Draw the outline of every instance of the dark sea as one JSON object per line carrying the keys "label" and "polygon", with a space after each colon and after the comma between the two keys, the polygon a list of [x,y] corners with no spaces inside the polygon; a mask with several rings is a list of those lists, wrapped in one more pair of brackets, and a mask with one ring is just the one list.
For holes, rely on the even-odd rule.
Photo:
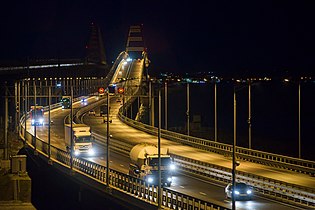
{"label": "dark sea", "polygon": [[[254,82],[251,87],[251,113],[252,149],[295,157],[298,157],[298,146],[299,140],[298,133],[299,129],[298,124],[298,84],[287,83],[276,81],[270,81],[268,82]],[[194,84],[190,83],[190,132],[192,136],[202,137],[214,141],[214,84]],[[314,149],[315,145],[315,139],[313,131],[315,131],[315,83],[307,82],[309,83],[301,83],[301,97],[300,101],[301,105],[301,158],[315,161]],[[218,142],[230,144],[233,144],[233,112],[234,108],[233,95],[233,84],[229,83],[217,83],[217,110]],[[170,84],[168,88],[168,128],[171,130],[186,133],[187,89],[185,84]],[[238,87],[236,93],[237,127],[237,146],[248,148],[248,87],[246,84]],[[162,90],[162,129],[164,126],[164,90]],[[156,98],[155,103],[155,113],[157,113],[158,101]],[[158,114],[155,114],[155,124],[157,125]],[[199,116],[201,119],[201,123],[191,123],[198,120]]]}

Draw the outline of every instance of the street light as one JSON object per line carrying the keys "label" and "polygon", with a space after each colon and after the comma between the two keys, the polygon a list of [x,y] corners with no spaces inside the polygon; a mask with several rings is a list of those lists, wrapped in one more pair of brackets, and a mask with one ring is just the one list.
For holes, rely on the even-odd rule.
{"label": "street light", "polygon": [[236,138],[236,104],[236,91],[234,86],[233,96],[234,108],[234,130],[233,128],[234,134],[233,143],[232,160],[232,210],[234,210],[236,209],[235,202],[235,196],[234,192],[235,184],[236,167],[235,162],[236,157],[235,156]]}
{"label": "street light", "polygon": [[298,87],[298,132],[299,148],[299,157],[301,160],[301,85],[299,80]]}
{"label": "street light", "polygon": [[108,190],[109,188],[109,142],[110,138],[109,125],[109,115],[110,109],[109,105],[110,105],[109,103],[110,99],[109,101],[110,94],[109,96],[109,91],[107,91],[107,133],[106,150],[106,157],[107,155],[106,160],[106,182]]}
{"label": "street light", "polygon": [[189,82],[187,82],[187,113],[186,111],[187,119],[187,134],[189,137],[190,133],[190,124],[189,126],[190,118],[190,104],[189,102],[190,98],[189,99],[190,93],[189,86]]}
{"label": "street light", "polygon": [[158,209],[161,209],[161,203],[162,199],[161,197],[162,193],[161,184],[161,150],[160,152],[161,144],[161,88],[159,88],[159,90],[158,95],[159,93],[158,100],[158,115],[159,113],[158,120],[158,162],[159,160],[158,167],[158,173],[159,177],[158,184]]}

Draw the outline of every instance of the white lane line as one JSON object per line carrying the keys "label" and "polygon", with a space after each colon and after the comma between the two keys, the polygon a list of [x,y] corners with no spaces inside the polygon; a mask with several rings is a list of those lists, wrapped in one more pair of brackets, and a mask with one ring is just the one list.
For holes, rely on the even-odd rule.
{"label": "white lane line", "polygon": [[182,186],[178,186],[183,189],[186,187]]}
{"label": "white lane line", "polygon": [[124,167],[124,165],[120,164],[121,167]]}
{"label": "white lane line", "polygon": [[199,192],[200,194],[206,196],[207,194],[203,192]]}

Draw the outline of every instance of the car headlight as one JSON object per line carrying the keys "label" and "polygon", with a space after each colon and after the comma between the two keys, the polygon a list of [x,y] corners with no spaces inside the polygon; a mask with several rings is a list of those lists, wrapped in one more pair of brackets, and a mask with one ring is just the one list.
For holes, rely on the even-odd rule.
{"label": "car headlight", "polygon": [[39,120],[40,124],[42,124],[44,120],[42,119]]}
{"label": "car headlight", "polygon": [[168,177],[167,180],[169,182],[173,181],[172,180],[172,177]]}
{"label": "car headlight", "polygon": [[247,194],[251,194],[253,192],[251,190],[247,190]]}
{"label": "car headlight", "polygon": [[239,191],[234,191],[235,194],[238,195],[240,194]]}
{"label": "car headlight", "polygon": [[33,125],[35,123],[35,119],[32,119],[31,122]]}
{"label": "car headlight", "polygon": [[62,104],[62,109],[64,109],[64,106]]}
{"label": "car headlight", "polygon": [[174,171],[176,168],[175,164],[170,164],[170,170]]}
{"label": "car headlight", "polygon": [[74,153],[75,156],[77,156],[81,153],[77,150],[75,150]]}
{"label": "car headlight", "polygon": [[151,177],[148,178],[148,183],[152,183],[153,182],[153,178]]}
{"label": "car headlight", "polygon": [[95,152],[93,149],[89,149],[88,154],[92,156],[96,153]]}

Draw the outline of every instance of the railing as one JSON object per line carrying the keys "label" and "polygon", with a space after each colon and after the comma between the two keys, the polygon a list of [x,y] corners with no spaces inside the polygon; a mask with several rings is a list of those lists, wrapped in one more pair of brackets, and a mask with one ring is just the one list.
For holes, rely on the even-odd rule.
{"label": "railing", "polygon": [[[73,171],[95,180],[114,189],[125,193],[137,199],[157,206],[157,192],[158,188],[155,186],[150,186],[141,180],[111,169],[109,171],[109,183],[106,183],[106,167],[93,162],[77,158],[73,158]],[[48,154],[49,146],[43,139],[37,138],[33,141],[34,137],[31,133],[27,132],[24,127],[24,123],[25,117],[23,116],[20,122],[21,123],[20,136],[33,150],[36,148],[36,150],[41,157],[52,162],[53,165],[57,164],[66,170],[70,170],[70,154],[65,151],[50,145],[50,160]],[[212,203],[187,195],[167,189],[162,189],[162,206],[168,209],[183,209],[220,210],[229,209],[218,204]],[[36,147],[33,145],[36,141]]]}
{"label": "railing", "polygon": [[[315,162],[313,161],[300,159],[281,155],[249,149],[240,147],[236,147],[236,152],[237,158],[248,161],[276,167],[282,168],[315,176]],[[232,156],[233,145],[230,145],[216,142],[195,137],[185,135],[174,132],[161,129],[161,133],[162,137],[167,139],[197,148],[226,156]],[[119,118],[128,125],[153,135],[157,136],[157,128],[128,118],[123,115],[121,110],[119,113]]]}
{"label": "railing", "polygon": [[[253,174],[237,171],[237,180],[248,183],[254,187],[255,191],[267,197],[296,205],[307,207],[315,207],[315,189],[309,188],[264,177]],[[222,183],[231,183],[231,169],[216,165],[199,161],[185,157],[179,156],[175,154],[171,154],[175,162],[183,171],[200,177],[218,181]],[[283,156],[262,152],[258,155],[253,157],[250,155],[243,152],[249,149],[237,147],[237,158],[249,161],[263,163],[267,165],[271,165],[276,167],[287,168],[291,170],[303,171],[305,173],[314,174],[314,171],[309,168],[286,163],[291,162],[294,158]],[[205,150],[225,155],[231,155],[232,151],[232,146],[225,144],[213,142],[198,138],[188,136],[164,130],[162,130],[162,137],[170,140]],[[124,116],[122,111],[125,107],[121,107],[118,115],[119,119],[128,125],[153,135],[157,136],[157,128],[133,120]],[[305,164],[313,161],[308,161],[300,160]],[[283,160],[287,157],[288,161],[274,161],[277,160]],[[118,144],[112,147],[120,148]],[[275,160],[270,163],[266,163],[271,161],[268,159]],[[251,151],[259,154],[259,151],[255,151]],[[315,165],[311,164],[309,165],[313,166]]]}

